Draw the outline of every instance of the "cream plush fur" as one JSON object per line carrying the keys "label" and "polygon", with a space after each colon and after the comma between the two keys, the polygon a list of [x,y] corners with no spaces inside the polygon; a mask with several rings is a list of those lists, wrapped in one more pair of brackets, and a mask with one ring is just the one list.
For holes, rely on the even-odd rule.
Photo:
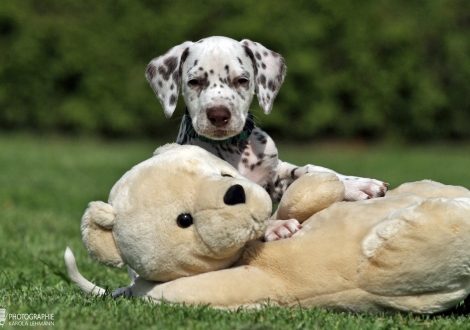
{"label": "cream plush fur", "polygon": [[[168,281],[181,277],[194,275],[218,269],[227,268],[240,257],[247,242],[263,235],[271,209],[271,201],[262,188],[244,178],[230,165],[200,148],[173,144],[157,149],[155,156],[135,166],[122,177],[112,188],[108,203],[98,201],[90,203],[82,219],[81,229],[83,242],[91,257],[106,265],[120,267],[128,265],[144,278],[155,281]],[[235,185],[242,185],[247,202],[234,205],[225,205],[222,198],[229,188]],[[180,214],[192,214],[194,224],[186,228],[178,227],[177,219]]]}
{"label": "cream plush fur", "polygon": [[[127,264],[140,275],[130,286],[116,290],[115,295],[123,294],[189,304],[210,304],[215,307],[234,308],[241,306],[255,307],[267,302],[284,306],[300,304],[304,307],[321,307],[358,312],[374,312],[394,310],[418,313],[434,313],[453,307],[470,293],[470,192],[462,187],[449,186],[430,181],[407,183],[390,192],[383,198],[357,202],[342,202],[345,187],[334,175],[326,173],[309,174],[295,181],[285,194],[274,216],[279,219],[296,218],[303,222],[303,228],[289,239],[266,243],[252,240],[262,235],[271,207],[267,193],[241,176],[226,163],[197,147],[170,145],[157,150],[156,156],[138,165],[124,175],[111,191],[109,203],[95,202],[90,204],[82,220],[83,242],[92,257],[107,265],[120,266]],[[103,295],[104,290],[87,281],[77,270],[73,254],[67,249],[65,258],[69,276],[85,291]],[[226,205],[222,198],[229,188],[238,184],[242,185],[247,201],[234,205]],[[195,223],[186,229],[178,227],[176,219],[182,213],[191,213]],[[233,178],[222,176],[230,173]]]}

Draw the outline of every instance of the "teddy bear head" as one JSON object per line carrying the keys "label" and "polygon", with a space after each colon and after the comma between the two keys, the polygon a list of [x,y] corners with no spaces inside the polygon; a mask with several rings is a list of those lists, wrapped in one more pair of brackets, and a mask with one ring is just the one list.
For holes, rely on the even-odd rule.
{"label": "teddy bear head", "polygon": [[247,242],[261,237],[264,232],[272,207],[271,201],[264,189],[243,177],[235,168],[199,147],[170,144],[157,149],[153,157],[137,165],[127,172],[112,188],[108,203],[99,201],[90,203],[82,218],[81,229],[83,242],[91,257],[106,265],[121,267],[127,264],[143,278],[155,281],[166,281],[228,267],[239,258]]}

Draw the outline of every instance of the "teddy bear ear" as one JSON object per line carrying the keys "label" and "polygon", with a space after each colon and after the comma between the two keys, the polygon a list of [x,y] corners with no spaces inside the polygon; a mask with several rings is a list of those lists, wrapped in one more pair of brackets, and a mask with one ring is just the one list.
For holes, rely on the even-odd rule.
{"label": "teddy bear ear", "polygon": [[112,205],[99,201],[89,203],[88,207],[83,215],[81,224],[82,240],[90,256],[101,263],[109,266],[120,267],[124,266],[125,264],[120,254],[113,235],[112,231],[115,219],[115,214]]}
{"label": "teddy bear ear", "polygon": [[166,152],[170,150],[172,150],[180,147],[182,146],[176,143],[168,143],[158,148],[154,151],[153,156],[156,156]]}

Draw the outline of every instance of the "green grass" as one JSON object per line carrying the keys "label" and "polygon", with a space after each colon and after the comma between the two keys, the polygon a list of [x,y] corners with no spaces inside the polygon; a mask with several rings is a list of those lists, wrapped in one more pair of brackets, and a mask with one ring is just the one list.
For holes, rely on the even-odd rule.
{"label": "green grass", "polygon": [[[241,310],[234,312],[215,310],[207,306],[194,307],[164,304],[154,305],[142,300],[90,296],[82,293],[67,279],[63,257],[65,247],[70,246],[76,255],[78,264],[84,276],[103,287],[111,290],[129,283],[125,269],[114,269],[99,265],[89,258],[81,242],[79,223],[87,203],[93,200],[106,200],[112,185],[132,166],[150,156],[159,143],[151,141],[107,142],[91,139],[73,139],[58,137],[35,137],[23,135],[0,135],[0,308],[5,307],[8,313],[39,313],[54,314],[54,329],[152,328],[159,329],[406,329],[411,328],[470,329],[469,309],[466,303],[442,315],[429,317],[400,314],[370,316],[336,312],[319,309],[279,308],[268,306],[256,311]],[[429,179],[470,187],[470,145],[450,146],[381,147],[356,144],[335,144],[331,143],[306,146],[280,145],[281,159],[297,164],[311,163],[336,169],[339,173],[379,178],[389,182],[392,188],[406,181]]]}

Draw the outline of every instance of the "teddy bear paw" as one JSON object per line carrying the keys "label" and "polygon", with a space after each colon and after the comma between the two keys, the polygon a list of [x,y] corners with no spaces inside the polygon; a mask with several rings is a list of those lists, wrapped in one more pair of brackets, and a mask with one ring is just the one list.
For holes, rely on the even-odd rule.
{"label": "teddy bear paw", "polygon": [[291,236],[302,228],[301,224],[295,219],[291,219],[287,220],[270,220],[265,233],[264,238],[264,242],[268,242],[288,238],[292,237]]}

